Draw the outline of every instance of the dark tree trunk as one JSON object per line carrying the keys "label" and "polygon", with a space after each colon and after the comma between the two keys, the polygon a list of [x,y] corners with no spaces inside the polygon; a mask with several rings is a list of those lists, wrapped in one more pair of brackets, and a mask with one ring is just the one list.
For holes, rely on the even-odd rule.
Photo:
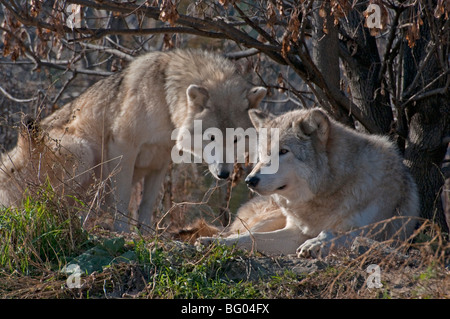
{"label": "dark tree trunk", "polygon": [[325,4],[323,9],[326,15],[325,19],[320,16],[319,9],[323,2],[318,0],[315,8],[313,8],[313,15],[314,19],[312,21],[313,29],[312,40],[312,54],[314,63],[324,76],[327,85],[332,86],[339,87],[340,78],[339,59],[339,51],[338,28],[334,26],[333,18],[330,14],[329,4]]}
{"label": "dark tree trunk", "polygon": [[[340,83],[339,49],[338,27],[334,26],[334,19],[330,12],[329,3],[321,1],[316,1],[313,6],[312,33],[312,60],[317,68],[324,77],[325,82],[328,88],[333,87],[339,89]],[[330,106],[326,105],[321,106],[325,108],[339,121],[353,127],[353,123],[348,115],[345,111],[330,104]]]}
{"label": "dark tree trunk", "polygon": [[[444,232],[448,232],[448,228],[441,199],[441,195],[445,180],[441,168],[446,152],[447,146],[444,142],[445,137],[450,136],[450,93],[446,92],[432,94],[419,98],[422,88],[428,84],[433,84],[427,87],[426,93],[437,89],[445,87],[449,75],[442,76],[444,70],[439,58],[439,50],[445,54],[449,51],[444,44],[436,48],[429,59],[425,58],[431,48],[429,45],[431,40],[429,20],[425,19],[421,28],[420,39],[416,41],[415,46],[411,49],[405,42],[403,56],[403,89],[408,95],[403,98],[407,100],[412,97],[417,96],[406,106],[406,116],[409,122],[409,129],[405,144],[405,163],[410,169],[417,183],[420,195],[422,217],[430,219],[436,222]],[[414,80],[417,76],[421,77],[415,85]],[[422,66],[423,61],[428,61]]]}
{"label": "dark tree trunk", "polygon": [[435,98],[425,100],[408,109],[408,114],[410,116],[409,134],[406,142],[405,155],[405,162],[410,169],[415,179],[418,186],[421,202],[421,209],[422,217],[430,219],[434,221],[440,226],[443,231],[448,232],[448,229],[441,200],[441,194],[445,180],[440,168],[446,152],[447,147],[442,142],[443,137],[449,134],[449,126],[448,119],[450,112],[448,105],[448,99]]}
{"label": "dark tree trunk", "polygon": [[363,27],[362,16],[357,10],[352,10],[346,20],[342,19],[341,26],[342,39],[341,52],[344,69],[348,79],[352,100],[362,112],[367,120],[375,124],[377,131],[370,133],[384,134],[388,134],[390,130],[393,119],[393,114],[390,106],[388,94],[385,94],[381,88],[381,82],[379,78],[381,63],[375,38],[369,34],[368,29]]}

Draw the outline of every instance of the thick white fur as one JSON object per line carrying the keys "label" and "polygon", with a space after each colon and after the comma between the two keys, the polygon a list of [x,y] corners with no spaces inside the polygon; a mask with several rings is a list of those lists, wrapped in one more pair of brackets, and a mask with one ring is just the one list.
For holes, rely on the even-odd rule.
{"label": "thick white fur", "polygon": [[[30,185],[40,184],[48,178],[53,185],[73,182],[78,186],[70,192],[77,196],[95,181],[108,179],[110,188],[105,203],[105,209],[116,212],[114,227],[119,231],[127,231],[129,222],[127,218],[132,186],[144,178],[143,198],[139,208],[139,222],[150,227],[153,207],[171,159],[171,151],[176,142],[171,139],[173,129],[193,130],[193,120],[203,120],[203,131],[210,127],[217,127],[225,132],[225,128],[241,127],[245,129],[252,126],[247,110],[256,107],[267,91],[260,87],[253,88],[239,75],[231,62],[216,54],[200,51],[175,50],[170,52],[155,52],[144,55],[133,61],[123,72],[99,81],[76,99],[40,122],[38,136],[22,133],[16,148],[3,156],[0,165],[0,206],[19,205],[25,189]],[[233,164],[211,163],[210,170],[216,177],[226,170],[231,173]],[[58,174],[54,173],[56,163],[60,164]],[[195,152],[190,148],[185,148],[185,152]]]}
{"label": "thick white fur", "polygon": [[[250,189],[263,196],[256,199],[258,205],[249,202],[238,211],[237,218],[231,227],[234,231],[228,232],[219,238],[207,237],[199,239],[202,244],[217,240],[223,243],[247,249],[256,249],[269,254],[291,254],[296,253],[300,256],[315,256],[327,254],[331,247],[339,248],[349,244],[356,235],[369,235],[380,240],[392,238],[404,239],[411,234],[419,214],[419,205],[416,185],[393,144],[385,137],[363,134],[346,127],[330,118],[324,111],[317,109],[299,110],[287,113],[276,118],[265,114],[257,110],[250,111],[250,115],[255,127],[280,128],[280,144],[279,171],[274,174],[260,174],[267,154],[260,154],[260,159],[246,180],[257,177],[260,181]],[[276,220],[279,226],[261,230],[261,225],[273,224],[270,220]],[[246,224],[246,229],[239,229],[239,224]]]}

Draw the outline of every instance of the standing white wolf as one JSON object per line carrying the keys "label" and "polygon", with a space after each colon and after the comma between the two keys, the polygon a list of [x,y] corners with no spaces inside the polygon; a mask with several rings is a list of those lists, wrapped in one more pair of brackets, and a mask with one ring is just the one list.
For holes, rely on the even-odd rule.
{"label": "standing white wolf", "polygon": [[[169,52],[156,52],[143,55],[132,62],[124,71],[97,82],[75,100],[41,121],[38,126],[33,124],[34,134],[21,134],[17,147],[8,154],[3,154],[0,166],[0,205],[7,206],[20,199],[30,180],[41,182],[48,176],[51,183],[66,184],[70,181],[76,184],[78,191],[92,183],[92,170],[98,180],[111,176],[112,193],[106,197],[107,207],[114,207],[117,211],[114,225],[116,230],[123,231],[128,230],[127,218],[122,216],[127,214],[133,184],[144,178],[143,198],[139,210],[139,223],[150,226],[153,207],[171,159],[171,151],[176,142],[171,139],[172,132],[175,128],[193,131],[193,120],[202,120],[203,131],[212,126],[225,132],[226,128],[240,127],[245,129],[253,126],[248,115],[248,109],[257,107],[267,91],[261,87],[251,87],[238,73],[232,62],[218,55],[203,51],[176,50]],[[214,162],[208,166],[215,178],[227,178],[232,171],[233,163]],[[55,158],[61,159],[63,168],[56,177],[53,172]],[[42,143],[50,147],[48,152],[43,152]],[[200,151],[189,148],[182,150],[193,153]],[[40,177],[34,176],[38,170]],[[199,157],[203,154],[193,154]]]}
{"label": "standing white wolf", "polygon": [[[261,174],[261,169],[268,163],[265,151],[259,154],[259,161],[246,179],[247,185],[253,190],[263,196],[255,198],[240,208],[235,221],[220,239],[209,237],[200,238],[200,242],[207,244],[215,240],[247,249],[256,249],[269,254],[292,254],[296,252],[302,256],[327,254],[331,245],[330,240],[334,238],[334,243],[337,247],[350,243],[353,236],[370,234],[376,239],[405,238],[411,234],[419,214],[418,194],[415,183],[404,165],[400,156],[393,145],[387,138],[359,133],[333,120],[322,110],[317,108],[309,110],[301,110],[293,111],[277,117],[270,116],[258,110],[249,111],[250,117],[256,128],[279,128],[279,171],[274,174]],[[367,226],[390,219],[390,221],[369,227]],[[336,236],[340,233],[346,236]]]}

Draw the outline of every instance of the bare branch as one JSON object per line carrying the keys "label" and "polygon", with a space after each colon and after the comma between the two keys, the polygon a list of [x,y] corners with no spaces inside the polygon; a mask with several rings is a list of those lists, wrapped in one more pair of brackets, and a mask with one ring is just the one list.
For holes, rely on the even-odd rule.
{"label": "bare branch", "polygon": [[264,39],[270,43],[275,46],[279,46],[280,45],[277,41],[264,30],[251,20],[239,7],[236,2],[233,2],[233,6],[235,9],[244,20],[244,21],[261,35]]}
{"label": "bare branch", "polygon": [[425,58],[420,61],[420,64],[416,73],[416,75],[414,79],[403,94],[402,93],[403,97],[406,97],[412,93],[416,87],[416,86],[419,80],[423,75],[423,71],[431,58],[435,52],[436,48],[436,45],[431,42],[430,41],[427,45],[428,49]]}
{"label": "bare branch", "polygon": [[229,59],[236,60],[243,58],[249,57],[257,54],[260,53],[260,50],[253,48],[243,51],[226,53],[225,56],[226,57]]}
{"label": "bare branch", "polygon": [[13,101],[19,103],[28,103],[33,102],[37,100],[37,97],[28,99],[19,99],[14,97],[10,94],[2,87],[0,85],[0,91],[4,96]]}
{"label": "bare branch", "polygon": [[228,37],[222,33],[214,32],[210,32],[199,30],[189,27],[162,27],[160,28],[150,28],[128,29],[103,29],[81,28],[73,29],[77,32],[81,34],[88,34],[89,36],[82,37],[69,40],[69,42],[76,42],[88,40],[94,40],[102,38],[109,35],[129,35],[133,36],[155,34],[190,34],[204,37],[222,39],[227,39]]}
{"label": "bare branch", "polygon": [[450,177],[450,166],[446,166],[448,167],[443,167],[441,170],[443,175],[445,179],[449,179]]}
{"label": "bare branch", "polygon": [[429,91],[425,91],[429,88],[442,78],[442,77],[448,75],[446,74],[450,74],[450,70],[446,70],[448,71],[442,73],[424,87],[409,98],[401,105],[401,109],[402,108],[406,107],[407,104],[413,101],[417,101],[434,95],[441,94],[445,94],[448,90],[448,88],[450,84],[450,78],[447,78],[446,84],[444,87],[436,89]]}
{"label": "bare branch", "polygon": [[120,51],[119,50],[104,46],[96,45],[88,43],[81,42],[80,44],[85,47],[88,48],[112,54],[118,57],[127,61],[131,61],[135,58],[133,56]]}
{"label": "bare branch", "polygon": [[72,81],[76,78],[77,74],[77,73],[73,72],[72,75],[66,82],[55,97],[52,101],[52,104],[56,104],[58,100],[59,100],[63,93],[67,88]]}
{"label": "bare branch", "polygon": [[382,81],[383,75],[386,69],[387,63],[390,59],[392,62],[392,51],[391,53],[392,46],[394,42],[397,29],[400,19],[400,17],[404,9],[403,7],[398,7],[396,11],[393,23],[390,30],[388,41],[387,43],[383,61],[382,62],[382,67],[380,68],[380,72],[378,77],[378,81]]}

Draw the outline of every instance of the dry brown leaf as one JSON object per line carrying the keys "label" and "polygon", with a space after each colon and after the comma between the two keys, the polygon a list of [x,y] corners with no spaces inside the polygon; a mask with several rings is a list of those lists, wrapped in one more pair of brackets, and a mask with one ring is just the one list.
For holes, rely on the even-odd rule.
{"label": "dry brown leaf", "polygon": [[160,7],[160,13],[159,17],[161,21],[165,22],[169,22],[170,25],[174,26],[179,17],[178,10],[177,12],[176,4],[174,3],[170,0],[163,0],[163,1]]}

